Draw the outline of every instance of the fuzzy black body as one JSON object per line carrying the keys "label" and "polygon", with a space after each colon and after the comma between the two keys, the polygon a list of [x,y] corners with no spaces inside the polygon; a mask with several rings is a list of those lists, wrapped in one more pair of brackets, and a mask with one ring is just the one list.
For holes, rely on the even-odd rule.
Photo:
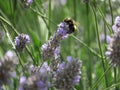
{"label": "fuzzy black body", "polygon": [[67,33],[69,34],[74,33],[76,29],[75,23],[71,18],[67,18],[63,20],[65,21],[64,22],[69,25],[69,31]]}

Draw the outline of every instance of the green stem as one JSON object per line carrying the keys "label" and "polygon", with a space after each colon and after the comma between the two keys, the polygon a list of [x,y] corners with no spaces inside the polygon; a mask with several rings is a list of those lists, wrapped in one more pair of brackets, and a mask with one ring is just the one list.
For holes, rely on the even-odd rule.
{"label": "green stem", "polygon": [[15,23],[16,25],[15,20],[15,11],[17,7],[15,6],[17,5],[16,0],[9,0],[9,5],[10,3],[9,7],[10,5],[10,19],[9,19],[12,23],[12,24],[15,28]]}
{"label": "green stem", "polygon": [[[24,67],[22,63],[22,60],[18,52],[16,50],[16,53],[19,59],[19,62],[22,67],[23,69]],[[23,72],[25,71],[23,70],[22,68]]]}
{"label": "green stem", "polygon": [[8,38],[14,49],[15,49],[15,46],[13,42],[12,43],[12,39],[5,25],[2,24],[3,27],[5,32],[6,32],[6,34]]}
{"label": "green stem", "polygon": [[[104,29],[103,27],[104,31],[104,34],[105,38],[104,43],[107,44],[107,36],[106,23],[104,19]],[[106,0],[104,1],[104,5],[103,16],[104,14],[103,18],[107,17],[106,16]],[[109,76],[110,73],[108,73],[105,75],[109,77],[107,78],[110,78],[110,74]],[[107,50],[106,45],[104,48],[104,52]],[[107,63],[106,56],[105,58],[105,63]],[[101,11],[101,13],[102,13],[102,12]]]}
{"label": "green stem", "polygon": [[73,0],[74,8],[74,18],[75,22],[77,18],[77,11],[76,13],[77,7],[76,0]]}
{"label": "green stem", "polygon": [[16,30],[12,24],[1,16],[0,15],[0,20],[1,20],[12,28],[14,32],[18,35],[19,35],[18,31]]}
{"label": "green stem", "polygon": [[[112,90],[112,88],[116,87],[116,86],[120,86],[120,83],[114,84],[113,85],[107,88],[101,90]],[[118,88],[117,90],[119,90]],[[115,90],[113,89],[113,90]]]}
{"label": "green stem", "polygon": [[[117,69],[118,68],[114,67],[114,83],[117,84]],[[119,90],[120,89],[116,86],[115,85],[115,90]]]}
{"label": "green stem", "polygon": [[94,85],[91,89],[91,90],[95,90],[95,88],[100,82],[105,75],[109,72],[112,67],[112,66],[111,64],[107,70],[106,68],[106,70],[103,74],[93,85]]}
{"label": "green stem", "polygon": [[111,0],[109,0],[109,4],[111,17],[112,19],[112,24],[111,22],[112,26],[114,22],[113,17],[113,13],[112,9]]}
{"label": "green stem", "polygon": [[97,9],[99,12],[105,23],[110,32],[113,33],[113,31],[111,29],[111,25],[109,24],[108,23],[105,18],[104,14],[103,13],[99,7],[97,7]]}
{"label": "green stem", "polygon": [[28,47],[26,47],[27,52],[30,56],[32,58],[34,66],[35,65],[37,65],[35,60],[33,56]]}
{"label": "green stem", "polygon": [[76,37],[73,35],[71,35],[72,37],[78,41],[84,46],[92,53],[98,57],[100,58],[104,58],[106,57],[101,57],[101,55],[99,55],[96,51],[91,48],[81,40]]}
{"label": "green stem", "polygon": [[[99,37],[99,33],[98,26],[97,17],[95,8],[91,5],[94,15],[95,19],[96,32],[97,36],[98,42],[99,47],[101,56],[103,57],[103,55],[100,41]],[[105,67],[104,60],[104,59],[102,57],[101,61],[102,59],[102,65],[104,73],[106,69]],[[105,79],[106,87],[108,87],[108,83],[107,76],[105,73]]]}
{"label": "green stem", "polygon": [[[15,49],[15,46],[13,42],[12,43],[12,39],[8,32],[8,31],[5,25],[2,24],[7,36],[11,43],[14,49]],[[22,67],[23,67],[22,61],[20,57],[16,51],[16,53],[19,59],[19,61]]]}
{"label": "green stem", "polygon": [[[107,41],[105,40],[107,40],[106,36],[107,38],[106,26],[105,20],[104,22],[104,34],[105,38],[104,42],[107,43]],[[106,17],[106,0],[104,2],[104,17]],[[106,46],[105,49],[106,51]]]}
{"label": "green stem", "polygon": [[[111,0],[109,0],[110,13],[111,14],[112,22],[111,24],[113,25],[114,23],[113,17],[113,13],[112,9]],[[117,82],[116,78],[117,80],[117,74],[116,70],[117,71],[115,66],[114,71],[114,81],[115,85]],[[116,85],[115,88],[115,90],[118,90],[119,89]]]}
{"label": "green stem", "polygon": [[9,3],[11,15],[12,18],[13,12],[13,8],[12,5],[13,7],[13,2],[12,1],[14,0],[9,0]]}
{"label": "green stem", "polygon": [[[14,33],[15,32],[18,36],[19,34],[12,24],[2,17],[0,15],[0,20],[1,20],[13,29]],[[15,46],[13,42],[12,43],[12,39],[10,39],[10,36],[8,31],[6,27],[5,29],[6,33],[8,37],[9,38],[11,43],[14,49],[15,47]],[[30,51],[28,47],[27,50],[28,53],[31,57],[34,62],[35,62],[34,57],[33,57],[31,52]]]}
{"label": "green stem", "polygon": [[[41,16],[41,17],[46,19],[49,20],[49,18],[39,12],[31,7],[29,8],[35,13]],[[57,26],[57,24],[50,19],[50,22]]]}
{"label": "green stem", "polygon": [[116,78],[117,76],[117,81],[120,81],[120,67],[117,67],[117,73],[118,71]]}
{"label": "green stem", "polygon": [[49,0],[49,24],[48,35],[48,39],[51,35],[51,32],[50,34],[51,28],[51,20],[50,22],[51,18],[51,0]]}
{"label": "green stem", "polygon": [[[90,37],[90,28],[89,15],[90,15],[89,12],[90,14],[89,3],[86,3],[86,10],[87,16],[86,20],[87,26],[86,28],[88,32],[87,33],[87,44],[89,48],[90,46],[90,40],[91,42]],[[89,59],[88,68],[88,72],[90,73],[88,73],[89,85],[91,89],[92,83],[92,63]],[[91,56],[90,55],[90,51],[86,50],[88,51],[86,51],[88,55],[88,60]]]}
{"label": "green stem", "polygon": [[3,12],[4,11],[0,9],[0,15],[7,19],[8,21],[8,19],[7,15]]}
{"label": "green stem", "polygon": [[[38,11],[34,10],[33,8],[30,8],[34,13],[37,13],[37,15],[41,16],[41,17],[45,24],[48,30],[49,30],[49,26],[46,20],[45,20],[45,16],[43,15],[43,12],[39,9],[44,7],[41,7],[39,8],[39,3],[38,3],[35,1],[36,6],[38,7]],[[39,13],[38,12],[39,11]],[[42,3],[42,2],[41,2]],[[42,16],[41,15],[42,15]]]}

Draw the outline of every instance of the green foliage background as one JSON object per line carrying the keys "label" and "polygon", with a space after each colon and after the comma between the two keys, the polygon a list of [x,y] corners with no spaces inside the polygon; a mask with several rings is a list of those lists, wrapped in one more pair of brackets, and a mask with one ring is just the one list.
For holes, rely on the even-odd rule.
{"label": "green foliage background", "polygon": [[[107,47],[106,39],[105,38],[102,42],[99,37],[103,34],[105,37],[112,34],[112,26],[114,22],[115,17],[120,15],[120,10],[119,6],[120,2],[119,0],[91,0],[89,3],[89,0],[34,0],[32,4],[28,7],[24,7],[24,4],[19,0],[0,0],[0,31],[4,31],[4,39],[0,41],[0,58],[3,58],[5,53],[9,50],[13,50],[14,37],[21,33],[25,33],[31,36],[31,43],[25,51],[18,56],[20,56],[22,65],[20,63],[15,70],[19,73],[17,73],[17,78],[11,80],[14,82],[12,86],[5,86],[5,90],[16,90],[19,86],[19,77],[23,75],[28,75],[27,70],[23,69],[22,64],[24,68],[28,65],[30,60],[32,59],[33,60],[33,64],[38,65],[40,65],[41,61],[41,45],[44,44],[57,29],[57,25],[61,22],[62,22],[64,18],[66,18],[70,17],[75,20],[77,24],[77,28],[78,28],[75,34],[69,36],[67,39],[63,40],[61,47],[61,55],[64,61],[65,58],[66,60],[66,56],[71,56],[76,57],[82,60],[82,76],[79,85],[75,86],[75,90],[119,90],[120,88],[120,76],[119,78],[120,72],[120,68],[118,67],[114,68],[109,65],[109,60],[106,60],[105,52]],[[64,4],[60,3],[60,1],[66,1],[66,3]],[[10,38],[11,40],[13,42],[10,42]]]}

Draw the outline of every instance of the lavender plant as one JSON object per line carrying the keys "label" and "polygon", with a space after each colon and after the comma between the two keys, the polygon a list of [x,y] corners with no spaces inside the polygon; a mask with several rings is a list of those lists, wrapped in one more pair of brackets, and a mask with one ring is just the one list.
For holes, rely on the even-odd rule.
{"label": "lavender plant", "polygon": [[67,62],[63,62],[58,65],[57,69],[54,73],[54,77],[53,80],[55,88],[56,88],[60,90],[72,90],[74,86],[75,85],[79,83],[81,76],[81,67],[82,65],[80,60],[79,59],[75,59],[71,57],[67,57]]}
{"label": "lavender plant", "polygon": [[18,52],[22,52],[26,45],[27,44],[31,43],[30,42],[30,38],[29,35],[25,34],[21,34],[16,37],[15,38],[15,48]]}
{"label": "lavender plant", "polygon": [[[118,67],[111,67],[106,60],[105,62],[106,57],[104,55],[105,51],[106,51],[106,55],[109,60],[110,64],[114,66],[120,66],[119,55],[119,50],[120,18],[119,13],[120,9],[119,6],[120,0],[59,0],[3,0],[5,1],[0,0],[0,90],[4,89],[5,90],[51,90],[112,90],[120,90],[119,82],[120,78],[119,77],[120,73]],[[56,23],[60,22],[63,17],[71,17],[75,19],[78,23],[79,27],[78,28],[80,31],[68,38],[69,35],[75,33],[75,22],[70,19],[66,19],[58,24],[58,28],[55,33],[53,31],[56,27]],[[82,64],[80,58],[81,58],[84,65],[82,69],[82,77],[81,74],[81,70]],[[13,55],[14,50],[17,55],[13,59],[14,53]],[[32,41],[30,47],[25,47]],[[79,58],[74,58],[67,55],[71,55]],[[107,52],[106,49],[106,42],[108,45]],[[112,19],[117,15],[115,21]],[[110,37],[106,34],[110,34],[113,33]],[[43,42],[48,39],[50,36],[49,40],[44,43]],[[14,35],[18,35],[14,40]],[[15,74],[16,70],[16,77],[12,78]],[[25,34],[21,34],[18,32],[27,33]],[[64,59],[66,55],[68,59]],[[111,25],[113,30],[111,32]],[[19,63],[17,60],[19,57]],[[12,50],[8,50],[11,48]],[[12,45],[14,48],[13,50]]]}
{"label": "lavender plant", "polygon": [[46,59],[54,58],[56,51],[60,51],[57,49],[59,49],[61,42],[61,41],[67,37],[67,35],[73,33],[75,29],[74,22],[70,19],[65,19],[63,23],[62,21],[58,26],[58,29],[56,33],[55,33],[53,37],[51,37],[47,44],[42,45],[42,56],[43,60],[48,60]]}
{"label": "lavender plant", "polygon": [[[43,63],[41,67],[39,67],[31,66],[31,72],[32,70],[30,77],[29,76],[27,80],[25,77],[21,77],[20,82],[21,85],[20,86],[19,90],[47,90],[51,87],[53,87],[60,90],[68,90],[73,89],[74,85],[78,84],[80,80],[81,74],[81,61],[78,59],[74,59],[71,57],[68,58],[67,61],[60,63],[61,62],[60,53],[60,49],[61,41],[67,37],[67,35],[73,33],[75,31],[74,22],[70,19],[66,19],[58,25],[58,29],[56,33],[55,33],[53,37],[52,36],[48,42],[48,43],[42,45],[42,55]],[[51,58],[50,66],[44,61],[50,60]],[[50,82],[51,80],[51,84]]]}
{"label": "lavender plant", "polygon": [[29,76],[27,80],[26,77],[22,76],[20,79],[20,84],[21,84],[19,88],[19,90],[48,90],[48,89],[50,86],[50,82],[48,81],[50,77],[49,70],[50,72],[49,65],[48,67],[47,62],[44,62],[43,64],[38,71],[32,71],[36,68],[34,67],[33,66],[31,70],[32,74],[30,77]]}
{"label": "lavender plant", "polygon": [[107,57],[110,59],[110,63],[114,66],[116,66],[120,65],[120,56],[119,58],[120,52],[120,47],[119,49],[120,45],[120,16],[117,16],[115,19],[113,27],[112,27],[114,32],[112,37],[111,38],[110,42],[108,46],[108,50],[106,52]]}
{"label": "lavender plant", "polygon": [[17,61],[13,61],[15,60],[15,56],[14,56],[13,52],[9,51],[10,52],[7,52],[4,59],[2,60],[0,60],[0,90],[2,90],[2,86],[4,85],[8,85],[12,84],[11,78],[13,78],[17,75],[16,74],[15,68],[17,64]]}

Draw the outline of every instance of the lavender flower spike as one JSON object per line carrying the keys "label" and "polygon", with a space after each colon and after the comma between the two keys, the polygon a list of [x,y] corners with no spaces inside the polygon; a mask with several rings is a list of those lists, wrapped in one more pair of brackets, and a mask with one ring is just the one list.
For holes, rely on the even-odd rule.
{"label": "lavender flower spike", "polygon": [[[25,77],[21,77],[20,82],[21,86],[20,84],[19,90],[48,90],[48,89],[50,86],[49,80],[48,82],[50,76],[49,71],[50,69],[46,62],[45,62],[39,70],[37,70],[37,72],[32,73],[32,74],[30,77],[29,76],[27,80]],[[32,71],[34,68],[34,66],[32,66]]]}
{"label": "lavender flower spike", "polygon": [[22,52],[26,45],[27,44],[31,43],[30,42],[30,38],[29,35],[25,34],[21,34],[15,38],[15,48],[18,52]]}
{"label": "lavender flower spike", "polygon": [[74,33],[75,29],[76,29],[74,24],[73,20],[72,20],[69,18],[66,19],[58,25],[58,29],[56,33],[55,33],[53,37],[51,37],[49,41],[45,44],[42,45],[42,56],[43,60],[46,60],[55,58],[56,52],[57,49],[59,52],[60,48],[59,50],[56,48],[59,48],[62,40],[66,38],[68,34],[70,34]]}
{"label": "lavender flower spike", "polygon": [[59,65],[58,66],[58,67],[54,75],[53,82],[54,80],[55,87],[56,89],[63,90],[71,90],[74,86],[75,85],[79,83],[81,76],[81,68],[82,64],[80,60],[71,58],[68,58],[71,60],[67,60],[67,63],[64,62]]}
{"label": "lavender flower spike", "polygon": [[116,31],[118,32],[116,34],[115,32],[111,40],[111,41],[108,46],[108,48],[106,52],[106,55],[109,60],[110,58],[110,63],[114,66],[120,65],[120,55],[119,57],[120,53],[120,31]]}
{"label": "lavender flower spike", "polygon": [[120,31],[120,16],[118,16],[115,18],[114,25],[113,24],[112,28],[114,32]]}
{"label": "lavender flower spike", "polygon": [[12,82],[10,79],[10,78],[15,76],[15,74],[16,74],[14,70],[16,65],[15,61],[14,63],[13,60],[9,59],[5,59],[2,61],[1,59],[0,62],[1,60],[0,65],[0,88],[2,88],[2,85],[7,84],[11,84]]}
{"label": "lavender flower spike", "polygon": [[117,16],[115,19],[114,24],[112,28],[113,28],[114,32],[113,37],[112,35],[109,45],[108,43],[108,48],[105,54],[106,54],[107,58],[110,59],[110,64],[112,64],[114,66],[118,66],[119,65],[120,67],[120,16]]}

